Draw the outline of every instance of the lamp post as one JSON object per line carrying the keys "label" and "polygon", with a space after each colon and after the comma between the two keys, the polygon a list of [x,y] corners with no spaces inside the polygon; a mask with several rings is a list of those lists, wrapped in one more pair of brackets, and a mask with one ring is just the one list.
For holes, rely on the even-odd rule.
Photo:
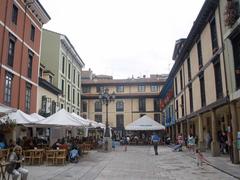
{"label": "lamp post", "polygon": [[108,120],[108,105],[109,103],[114,101],[115,99],[115,95],[114,91],[111,95],[109,92],[109,90],[110,89],[106,88],[104,90],[100,92],[99,97],[99,99],[101,103],[106,105],[106,127],[104,136],[105,144],[104,142],[105,147],[105,151],[108,151],[109,149],[108,147],[111,141],[110,134],[110,132]]}

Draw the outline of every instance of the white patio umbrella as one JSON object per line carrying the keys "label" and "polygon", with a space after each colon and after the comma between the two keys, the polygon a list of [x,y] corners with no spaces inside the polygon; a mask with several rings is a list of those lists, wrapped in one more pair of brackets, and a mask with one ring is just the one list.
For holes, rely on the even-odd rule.
{"label": "white patio umbrella", "polygon": [[44,120],[46,118],[36,113],[32,113],[30,116],[34,118],[39,121],[40,120]]}

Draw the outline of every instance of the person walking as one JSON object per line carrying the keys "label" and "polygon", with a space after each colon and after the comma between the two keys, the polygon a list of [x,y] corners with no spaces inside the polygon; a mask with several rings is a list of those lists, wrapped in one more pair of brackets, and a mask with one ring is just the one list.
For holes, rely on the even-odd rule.
{"label": "person walking", "polygon": [[152,136],[151,140],[153,144],[155,153],[155,155],[158,155],[158,144],[160,140],[160,138],[155,132]]}

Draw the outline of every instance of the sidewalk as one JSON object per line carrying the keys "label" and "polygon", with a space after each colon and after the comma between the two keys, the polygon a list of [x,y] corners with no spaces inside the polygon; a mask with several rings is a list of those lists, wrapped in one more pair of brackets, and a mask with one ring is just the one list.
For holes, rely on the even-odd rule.
{"label": "sidewalk", "polygon": [[[228,155],[223,155],[216,157],[212,157],[211,152],[203,152],[203,154],[206,158],[211,164],[208,164],[211,166],[221,171],[238,179],[240,179],[240,164],[233,164],[230,159]],[[183,151],[183,152],[187,154],[193,158],[195,158],[195,156],[192,152],[188,152],[188,151],[184,146]]]}

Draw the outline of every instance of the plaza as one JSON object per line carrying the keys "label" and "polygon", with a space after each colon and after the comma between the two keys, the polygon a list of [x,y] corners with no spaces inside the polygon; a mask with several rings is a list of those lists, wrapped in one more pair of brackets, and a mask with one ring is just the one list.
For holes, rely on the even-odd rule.
{"label": "plaza", "polygon": [[[151,180],[159,179],[168,180],[200,180],[214,179],[225,180],[238,179],[204,163],[203,168],[198,167],[194,158],[187,152],[172,152],[172,149],[166,146],[160,146],[158,150],[160,155],[154,156],[154,151],[152,146],[128,146],[127,152],[123,152],[123,147],[120,146],[114,151],[107,153],[95,151],[91,151],[86,155],[80,159],[79,163],[71,163],[64,166],[48,166],[44,165],[38,166],[25,166],[29,171],[29,179],[32,180],[101,180],[129,179],[134,180],[146,179]],[[236,169],[240,165],[234,165]],[[227,163],[224,167],[228,167]]]}

